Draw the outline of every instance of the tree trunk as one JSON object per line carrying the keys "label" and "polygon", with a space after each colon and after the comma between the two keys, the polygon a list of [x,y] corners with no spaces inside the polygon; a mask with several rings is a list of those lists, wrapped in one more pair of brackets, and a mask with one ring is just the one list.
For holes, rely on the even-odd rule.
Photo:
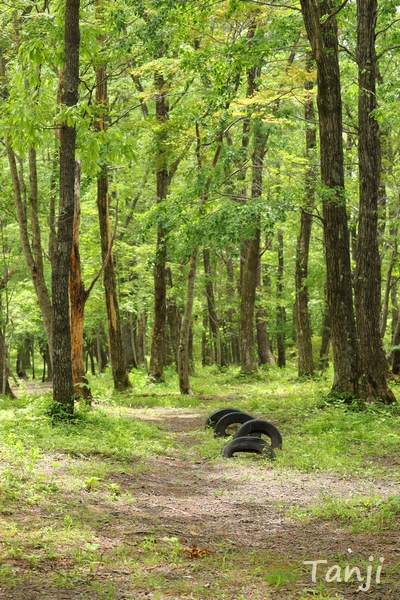
{"label": "tree trunk", "polygon": [[125,361],[125,365],[127,369],[137,368],[136,354],[133,336],[133,329],[131,319],[131,315],[128,315],[128,320],[125,320],[122,327],[122,336],[124,349]]}
{"label": "tree trunk", "polygon": [[236,364],[240,364],[240,360],[238,338],[238,328],[234,318],[236,312],[231,303],[235,296],[234,275],[233,263],[232,259],[229,255],[226,260],[227,279],[226,292],[228,300],[230,304],[228,309],[226,312],[226,337],[228,345],[230,349],[231,360]]}
{"label": "tree trunk", "polygon": [[244,263],[242,282],[242,291],[240,309],[239,338],[239,347],[241,371],[243,373],[257,372],[258,368],[255,356],[254,339],[254,313],[257,278],[257,267],[259,258],[260,246],[260,231],[258,228],[254,238],[248,241],[245,264]]}
{"label": "tree trunk", "polygon": [[108,178],[104,170],[97,180],[97,201],[100,229],[102,259],[106,264],[103,279],[107,312],[109,341],[110,359],[114,386],[116,390],[123,391],[132,387],[127,373],[120,318],[116,286],[116,280],[112,255],[107,259],[111,242],[110,223],[108,206],[109,202],[108,191]]}
{"label": "tree trunk", "polygon": [[338,35],[336,18],[333,13],[335,8],[331,0],[323,0],[319,4],[313,0],[301,0],[301,7],[308,36],[317,66],[318,91],[317,98],[320,128],[319,126],[322,183],[324,184],[323,199],[324,234],[326,249],[327,283],[327,300],[331,323],[332,344],[334,359],[334,380],[332,391],[358,396],[360,372],[359,354],[353,308],[348,224],[344,193],[344,176],[342,126],[342,108],[338,51]]}
{"label": "tree trunk", "polygon": [[178,360],[178,371],[179,385],[181,394],[192,394],[189,381],[190,363],[190,354],[189,350],[190,334],[190,330],[194,297],[194,289],[199,249],[196,245],[192,252],[188,276],[187,291],[185,307],[181,327]]}
{"label": "tree trunk", "polygon": [[146,359],[147,348],[146,337],[146,314],[143,310],[139,316],[138,322],[137,345],[137,359],[138,365],[145,365],[147,368]]}
{"label": "tree trunk", "polygon": [[[5,143],[12,182],[14,199],[16,210],[23,254],[35,289],[46,335],[50,348],[52,348],[52,309],[49,291],[45,279],[39,221],[36,152],[32,146],[29,150],[30,192],[29,199],[32,233],[32,247],[29,240],[28,221],[25,202],[21,188],[21,182],[18,172],[15,154],[11,146],[11,141],[6,137]],[[6,99],[9,91],[6,86],[6,67],[0,47],[0,79],[4,80],[0,96]]]}
{"label": "tree trunk", "polygon": [[280,368],[286,366],[285,339],[286,317],[286,311],[282,303],[284,265],[283,244],[283,235],[282,231],[278,231],[278,261],[277,284],[277,332],[276,336],[277,342],[277,363]]}
{"label": "tree trunk", "polygon": [[[309,300],[307,283],[309,251],[312,223],[312,217],[310,213],[314,206],[315,186],[315,170],[311,162],[306,175],[306,200],[304,210],[301,211],[300,226],[300,232],[297,240],[295,280],[296,294],[296,301],[295,308],[298,351],[298,377],[309,377],[313,375],[314,368],[312,348],[312,335],[308,305]],[[313,161],[312,152],[316,146],[316,136],[314,103],[311,93],[313,86],[312,81],[307,81],[304,88],[308,91],[305,101],[306,141],[306,156],[309,161]],[[310,59],[306,70],[311,68]]]}
{"label": "tree trunk", "polygon": [[390,252],[389,264],[387,270],[384,297],[381,316],[380,323],[380,336],[382,340],[385,335],[387,326],[387,322],[389,311],[389,301],[393,279],[392,274],[395,263],[397,256],[397,226],[396,229],[396,233],[392,241],[392,248]]}
{"label": "tree trunk", "polygon": [[0,328],[0,393],[7,395],[10,399],[15,399],[16,397],[11,388],[8,379],[8,370],[7,359],[6,344],[4,332],[2,328]]}
{"label": "tree trunk", "polygon": [[[166,234],[162,226],[158,224],[156,252],[154,270],[154,320],[152,336],[149,375],[157,381],[161,381],[163,377],[163,370],[165,358],[166,346],[166,277],[165,271],[167,255]],[[157,145],[157,168],[156,173],[157,195],[157,202],[162,203],[167,197],[169,180],[166,155],[166,123],[168,119],[169,106],[166,97],[164,77],[156,72],[155,81],[157,92],[155,99],[156,109],[156,116],[160,129]]]}
{"label": "tree trunk", "polygon": [[[114,386],[116,390],[123,391],[132,387],[127,370],[122,335],[113,258],[110,252],[112,241],[110,227],[108,183],[107,165],[102,165],[101,172],[97,180],[97,203],[100,229],[102,261],[105,265],[103,279],[108,321],[108,326],[110,358]],[[105,119],[107,103],[107,75],[106,68],[104,65],[96,68],[96,104],[102,108],[103,112],[99,116],[97,124],[99,135],[105,128]]]}
{"label": "tree trunk", "polygon": [[71,329],[71,347],[73,383],[76,395],[88,401],[92,398],[91,392],[85,372],[83,352],[84,318],[84,311],[86,302],[88,297],[88,293],[85,288],[81,272],[81,263],[79,245],[80,215],[80,164],[77,160],[75,164],[75,200],[73,234],[73,241],[69,274],[70,309]]}
{"label": "tree trunk", "polygon": [[28,221],[25,204],[22,196],[20,178],[18,174],[16,159],[9,140],[6,140],[6,146],[14,194],[14,198],[16,209],[23,253],[35,290],[47,338],[50,348],[52,348],[52,308],[49,291],[45,280],[39,222],[38,221],[38,198],[36,164],[36,153],[32,147],[29,151],[30,181],[30,192],[29,196],[32,233],[32,247],[29,240]]}
{"label": "tree trunk", "polygon": [[[256,306],[256,321],[257,341],[259,360],[259,364],[275,364],[275,360],[271,348],[269,336],[267,329],[267,314],[264,307],[261,303]],[[261,255],[259,255],[257,274],[257,286],[262,293],[261,261]],[[268,282],[268,275],[264,279],[264,284]]]}
{"label": "tree trunk", "polygon": [[[75,127],[63,122],[60,127],[60,196],[57,238],[52,268],[53,334],[53,413],[60,416],[73,414],[74,406],[74,392],[72,372],[69,302],[69,270],[73,239],[75,147],[76,133]],[[66,0],[65,25],[64,75],[62,85],[62,95],[61,102],[68,107],[76,106],[78,99],[79,69],[79,46],[80,42],[79,15],[80,0]]]}
{"label": "tree trunk", "polygon": [[[176,371],[178,368],[178,362],[179,344],[180,336],[181,318],[174,293],[172,291],[167,300],[167,320],[169,331],[169,338],[173,349]],[[166,270],[169,287],[173,289],[172,273],[169,267]]]}
{"label": "tree trunk", "polygon": [[267,364],[275,364],[275,359],[271,350],[270,341],[268,331],[266,325],[266,321],[267,317],[266,312],[264,308],[259,305],[256,311],[256,320],[257,342],[259,358],[260,365]]}
{"label": "tree trunk", "polygon": [[322,327],[321,336],[321,344],[319,356],[319,364],[318,368],[323,371],[327,369],[329,362],[329,349],[331,338],[331,327],[328,307],[325,303],[324,310]]}
{"label": "tree trunk", "polygon": [[210,252],[208,248],[203,248],[203,258],[205,277],[205,283],[207,302],[209,325],[211,336],[210,342],[214,349],[215,362],[219,366],[227,366],[222,352],[220,330],[220,320],[215,308],[215,303],[214,288],[212,278],[210,260]]}
{"label": "tree trunk", "polygon": [[[260,249],[260,233],[259,224],[257,221],[257,229],[253,238],[248,241],[245,261],[242,274],[242,289],[240,311],[239,338],[239,345],[241,368],[241,373],[250,372],[257,372],[258,369],[255,355],[254,338],[254,315],[258,268]],[[254,148],[252,156],[252,179],[251,198],[254,200],[261,197],[262,189],[263,166],[267,136],[263,130],[263,124],[259,120],[254,126]]]}
{"label": "tree trunk", "polygon": [[386,378],[388,370],[382,346],[380,333],[381,269],[377,235],[378,229],[378,208],[381,166],[381,157],[379,124],[373,113],[377,106],[376,97],[376,77],[377,59],[375,49],[375,30],[378,6],[377,0],[357,0],[357,48],[359,89],[358,102],[358,128],[359,140],[358,147],[359,169],[359,221],[357,247],[357,262],[354,281],[355,300],[357,327],[360,343],[361,381],[361,397],[367,401],[380,400],[386,404],[395,402],[396,398],[388,386]]}

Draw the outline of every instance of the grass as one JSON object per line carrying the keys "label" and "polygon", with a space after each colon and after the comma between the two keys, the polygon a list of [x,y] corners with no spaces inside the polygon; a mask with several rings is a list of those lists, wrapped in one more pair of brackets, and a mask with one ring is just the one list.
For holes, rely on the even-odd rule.
{"label": "grass", "polygon": [[314,519],[323,520],[336,520],[340,526],[348,528],[352,532],[356,533],[363,532],[378,532],[387,529],[399,529],[400,518],[400,495],[393,495],[384,499],[378,495],[374,496],[366,495],[367,496],[357,495],[349,498],[333,497],[327,494],[322,497],[321,501],[305,508],[298,506],[292,507],[288,512],[289,515],[300,519],[310,520]]}
{"label": "grass", "polygon": [[[371,481],[371,493],[343,498],[327,493],[308,506],[283,503],[278,509],[299,523],[327,522],[362,535],[399,530],[400,497],[394,494],[384,498],[372,491],[375,479],[400,482],[397,460],[400,437],[400,415],[397,409],[373,405],[360,412],[360,407],[326,399],[331,373],[311,381],[299,381],[290,365],[285,369],[269,368],[252,378],[240,376],[237,370],[200,369],[192,380],[193,396],[179,396],[175,372],[167,369],[164,383],[154,384],[141,370],[131,373],[134,389],[123,395],[113,391],[110,373],[91,379],[94,398],[93,410],[78,405],[73,422],[54,424],[48,415],[49,396],[30,397],[26,392],[15,401],[0,397],[0,585],[12,591],[35,580],[51,588],[82,590],[81,597],[117,599],[121,588],[133,590],[132,599],[141,591],[151,591],[154,599],[172,598],[258,600],[279,597],[319,598],[323,600],[342,598],[340,590],[319,582],[309,593],[300,558],[288,556],[283,550],[273,552],[265,548],[245,548],[234,540],[223,538],[217,548],[198,543],[198,547],[187,547],[179,529],[179,522],[186,522],[182,509],[176,513],[176,532],[168,530],[162,519],[158,521],[138,506],[137,491],[144,481],[151,502],[165,459],[188,460],[195,464],[221,465],[221,483],[214,488],[214,498],[223,503],[229,492],[224,483],[223,462],[219,452],[227,440],[215,439],[210,431],[199,428],[187,433],[185,444],[180,436],[169,431],[163,420],[165,409],[188,409],[204,417],[222,406],[233,406],[273,422],[283,434],[283,447],[273,462],[252,456],[235,459],[230,464],[243,466],[243,485],[255,474],[261,478],[266,469],[288,479],[295,473],[323,473],[346,479],[363,478]],[[172,506],[172,500],[167,498],[160,503]]]}

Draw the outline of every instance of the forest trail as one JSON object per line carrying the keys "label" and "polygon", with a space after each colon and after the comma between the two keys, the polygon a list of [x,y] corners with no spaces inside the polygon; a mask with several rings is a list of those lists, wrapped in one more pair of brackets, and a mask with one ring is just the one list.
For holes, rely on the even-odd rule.
{"label": "forest trail", "polygon": [[[114,600],[167,599],[290,600],[312,598],[359,599],[358,582],[330,583],[328,595],[319,595],[326,570],[337,563],[359,565],[364,576],[368,556],[384,557],[388,572],[382,571],[382,583],[371,583],[368,599],[399,598],[400,583],[389,567],[399,562],[399,539],[396,531],[369,534],[351,533],[333,521],[301,519],[290,515],[327,497],[347,498],[359,494],[389,496],[397,493],[396,484],[388,480],[376,481],[360,478],[348,479],[316,472],[303,473],[272,468],[269,462],[253,456],[243,460],[201,460],[194,446],[196,434],[203,430],[206,414],[205,409],[157,408],[126,409],[133,418],[149,421],[175,435],[179,448],[171,450],[170,455],[135,460],[131,468],[108,472],[104,479],[108,487],[118,489],[118,496],[112,498],[105,490],[93,491],[80,488],[67,496],[49,512],[40,505],[22,507],[21,523],[39,529],[62,517],[62,506],[67,506],[72,519],[84,508],[86,525],[92,528],[92,542],[97,546],[100,557],[117,556],[121,546],[130,547],[137,565],[137,573],[122,562],[100,558],[94,566],[83,565],[78,574],[70,565],[53,560],[41,560],[34,569],[26,561],[15,557],[13,564],[18,570],[24,583],[10,588],[0,588],[0,597],[9,600],[61,600],[110,598]],[[47,462],[56,459],[59,466],[70,469],[73,461],[97,459],[96,455],[76,457],[61,454],[46,457]],[[311,583],[311,567],[302,561],[327,560],[318,570],[316,584]],[[277,587],[263,577],[263,570],[283,574],[283,581]],[[159,558],[155,564],[146,560],[148,546],[159,552]],[[66,571],[70,576],[53,583],[59,569]],[[285,579],[291,571],[296,572],[297,580]],[[253,564],[253,577],[249,577],[249,562]],[[180,582],[184,582],[182,592],[170,591],[179,588]],[[111,590],[109,596],[104,595],[105,585]],[[106,410],[117,411],[117,406]]]}

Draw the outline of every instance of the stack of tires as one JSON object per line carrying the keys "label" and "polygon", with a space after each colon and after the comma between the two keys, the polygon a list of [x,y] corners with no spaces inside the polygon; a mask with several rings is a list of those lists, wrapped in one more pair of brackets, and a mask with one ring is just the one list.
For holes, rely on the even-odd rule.
{"label": "stack of tires", "polygon": [[[266,420],[256,418],[236,408],[222,408],[212,413],[207,419],[205,424],[206,428],[213,429],[215,437],[229,437],[228,428],[233,425],[239,425],[233,439],[225,445],[222,451],[222,455],[226,458],[231,458],[235,453],[244,452],[248,452],[257,453],[271,459],[275,458],[274,449],[282,447],[282,437],[276,426]],[[263,435],[269,437],[270,443],[261,437]]]}

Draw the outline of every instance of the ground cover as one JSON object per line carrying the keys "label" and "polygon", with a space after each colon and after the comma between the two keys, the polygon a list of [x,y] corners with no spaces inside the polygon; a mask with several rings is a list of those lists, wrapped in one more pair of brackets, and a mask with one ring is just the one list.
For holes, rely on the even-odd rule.
{"label": "ground cover", "polygon": [[[400,417],[395,409],[371,406],[365,412],[325,398],[330,376],[312,382],[298,381],[289,367],[284,370],[270,369],[253,378],[240,377],[236,371],[199,370],[192,382],[195,395],[186,398],[178,395],[174,372],[167,373],[166,383],[154,385],[142,372],[132,373],[134,391],[124,395],[113,393],[109,374],[92,379],[95,400],[91,411],[79,406],[75,422],[54,425],[45,413],[48,397],[30,383],[17,401],[0,400],[0,598],[23,599],[188,599],[238,600],[347,599],[366,596],[373,599],[400,597],[400,471],[399,467]],[[216,439],[203,427],[205,419],[216,407],[233,406],[275,422],[283,436],[283,447],[273,462],[251,455],[224,461],[219,453],[226,440]]]}

